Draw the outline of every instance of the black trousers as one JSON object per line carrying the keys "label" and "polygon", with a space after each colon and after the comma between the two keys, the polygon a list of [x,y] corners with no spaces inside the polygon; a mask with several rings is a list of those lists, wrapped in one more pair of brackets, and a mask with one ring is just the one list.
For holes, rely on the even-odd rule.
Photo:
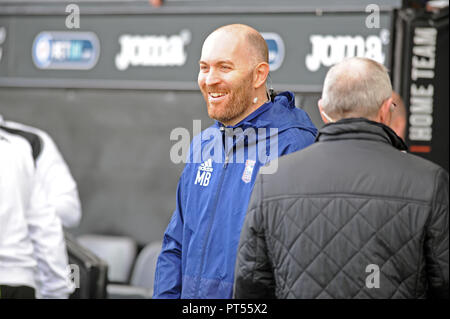
{"label": "black trousers", "polygon": [[6,285],[0,285],[0,299],[35,299],[35,289],[27,286],[19,286],[15,287]]}

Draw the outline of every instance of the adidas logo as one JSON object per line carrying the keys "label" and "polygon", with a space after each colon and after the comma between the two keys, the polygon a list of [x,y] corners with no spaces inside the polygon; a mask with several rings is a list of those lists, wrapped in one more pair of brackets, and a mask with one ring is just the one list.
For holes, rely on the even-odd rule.
{"label": "adidas logo", "polygon": [[206,161],[202,163],[201,164],[198,169],[196,178],[194,184],[196,185],[198,184],[205,187],[209,185],[211,174],[213,171],[212,163],[212,159],[211,158]]}
{"label": "adidas logo", "polygon": [[208,159],[208,160],[201,164],[199,168],[199,170],[207,172],[211,172],[213,171],[212,164],[212,159]]}

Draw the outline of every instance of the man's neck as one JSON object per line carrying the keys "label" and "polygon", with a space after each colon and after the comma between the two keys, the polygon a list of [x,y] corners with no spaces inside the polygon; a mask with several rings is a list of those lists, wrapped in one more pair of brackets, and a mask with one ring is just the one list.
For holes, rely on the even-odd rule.
{"label": "man's neck", "polygon": [[223,125],[228,126],[234,126],[239,123],[244,119],[254,112],[258,109],[265,104],[270,101],[270,99],[265,92],[263,95],[258,95],[258,98],[257,103],[253,104],[246,109],[246,111],[239,116],[238,117],[226,122],[221,122]]}

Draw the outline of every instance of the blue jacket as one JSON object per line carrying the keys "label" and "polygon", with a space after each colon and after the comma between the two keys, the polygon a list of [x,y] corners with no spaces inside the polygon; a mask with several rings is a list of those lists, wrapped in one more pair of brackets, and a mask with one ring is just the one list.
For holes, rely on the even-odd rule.
{"label": "blue jacket", "polygon": [[235,261],[241,229],[256,176],[261,166],[268,164],[267,171],[277,168],[274,159],[282,155],[297,151],[313,143],[317,131],[307,114],[294,106],[294,95],[290,92],[283,92],[276,97],[273,103],[267,102],[234,127],[224,127],[219,121],[193,139],[188,159],[179,181],[177,191],[177,206],[164,235],[162,250],[158,259],[155,277],[154,298],[187,298],[191,299],[206,298],[220,299],[232,297]]}

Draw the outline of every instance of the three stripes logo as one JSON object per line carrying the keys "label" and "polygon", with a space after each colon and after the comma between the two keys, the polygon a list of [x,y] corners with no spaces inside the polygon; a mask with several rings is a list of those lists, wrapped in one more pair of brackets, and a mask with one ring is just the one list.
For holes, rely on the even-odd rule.
{"label": "three stripes logo", "polygon": [[205,187],[208,186],[210,181],[211,175],[213,171],[212,163],[212,159],[210,158],[204,162],[199,166],[194,184],[196,185],[198,184]]}

